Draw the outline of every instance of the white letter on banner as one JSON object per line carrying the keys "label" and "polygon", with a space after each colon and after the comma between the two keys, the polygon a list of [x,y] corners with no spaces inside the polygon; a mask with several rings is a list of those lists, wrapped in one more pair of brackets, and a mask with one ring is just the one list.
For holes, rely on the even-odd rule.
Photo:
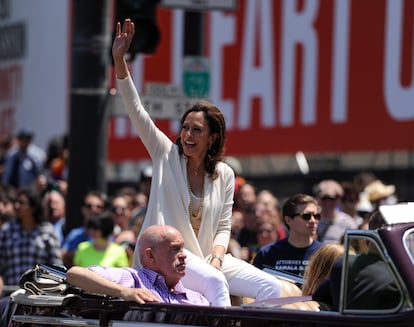
{"label": "white letter on banner", "polygon": [[[251,120],[252,100],[256,97],[261,98],[261,124],[265,127],[273,127],[275,124],[275,102],[274,59],[274,43],[272,17],[272,8],[270,0],[260,0],[262,1],[249,0],[247,5],[244,30],[243,32],[242,63],[240,82],[241,86],[239,94],[239,106],[238,127],[241,129],[247,129],[251,127]],[[259,52],[260,58],[259,57],[260,66],[255,66],[255,54]],[[259,51],[254,47],[259,43]],[[256,42],[256,36],[259,37],[259,42]]]}
{"label": "white letter on banner", "polygon": [[331,104],[332,110],[332,121],[335,123],[345,123],[347,119],[348,108],[347,107],[348,86],[349,54],[349,27],[350,5],[350,1],[336,0],[335,5],[334,19],[333,52],[332,88]]}
{"label": "white letter on banner", "polygon": [[[412,120],[414,116],[414,64],[412,64],[411,83],[409,87],[401,87],[400,77],[402,69],[402,45],[403,33],[402,29],[403,23],[403,4],[402,0],[388,0],[386,9],[385,62],[384,88],[385,100],[388,112],[394,119],[399,121]],[[414,42],[412,41],[413,50],[414,52]]]}
{"label": "white letter on banner", "polygon": [[234,125],[234,100],[223,100],[223,83],[225,71],[223,67],[223,48],[227,45],[231,45],[235,43],[235,20],[234,16],[224,15],[218,11],[213,11],[211,14],[211,30],[210,35],[211,37],[210,42],[211,46],[210,53],[210,96],[214,104],[222,111],[226,121],[226,128],[229,130],[233,129]]}
{"label": "white letter on banner", "polygon": [[298,1],[290,0],[284,0],[282,3],[282,48],[281,67],[282,71],[281,86],[281,113],[280,118],[282,126],[291,126],[293,122],[295,86],[295,46],[300,43],[303,48],[303,58],[302,94],[298,96],[301,100],[301,122],[308,125],[316,123],[316,104],[318,57],[318,39],[313,25],[319,6],[319,1],[315,0],[304,1],[304,8],[300,13],[295,10]]}

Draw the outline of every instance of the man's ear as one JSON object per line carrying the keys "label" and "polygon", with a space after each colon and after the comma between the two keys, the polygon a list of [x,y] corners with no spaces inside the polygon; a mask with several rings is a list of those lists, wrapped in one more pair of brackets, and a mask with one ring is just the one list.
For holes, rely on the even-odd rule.
{"label": "man's ear", "polygon": [[146,248],[144,252],[145,254],[146,259],[149,261],[153,261],[154,257],[153,253],[151,248]]}
{"label": "man's ear", "polygon": [[290,224],[292,220],[292,218],[288,216],[284,216],[283,218],[286,225],[290,227]]}

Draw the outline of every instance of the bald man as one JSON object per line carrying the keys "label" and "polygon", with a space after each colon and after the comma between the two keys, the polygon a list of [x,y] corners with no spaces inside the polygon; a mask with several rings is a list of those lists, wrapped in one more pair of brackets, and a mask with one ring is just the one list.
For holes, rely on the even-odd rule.
{"label": "bald man", "polygon": [[152,302],[180,303],[198,305],[209,305],[208,301],[199,293],[185,288],[180,281],[185,274],[186,268],[183,237],[179,231],[173,227],[166,225],[152,225],[145,230],[138,241],[138,247],[142,268],[109,268],[97,266],[91,266],[87,268],[72,266],[67,273],[67,282],[88,292],[108,295],[130,301],[135,301],[142,304]]}

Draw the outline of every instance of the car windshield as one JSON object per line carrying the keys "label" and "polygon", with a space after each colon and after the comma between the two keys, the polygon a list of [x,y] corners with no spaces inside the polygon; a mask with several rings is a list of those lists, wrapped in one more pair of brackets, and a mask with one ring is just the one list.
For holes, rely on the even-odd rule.
{"label": "car windshield", "polygon": [[[343,307],[346,312],[366,311],[373,312],[390,312],[397,311],[402,300],[402,293],[395,275],[382,250],[375,239],[370,237],[363,237],[359,236],[350,236],[348,246],[348,258],[346,266],[346,287],[345,287]],[[414,240],[413,236],[414,230],[409,239]],[[414,255],[413,250],[410,255]],[[414,243],[409,244],[414,246]]]}

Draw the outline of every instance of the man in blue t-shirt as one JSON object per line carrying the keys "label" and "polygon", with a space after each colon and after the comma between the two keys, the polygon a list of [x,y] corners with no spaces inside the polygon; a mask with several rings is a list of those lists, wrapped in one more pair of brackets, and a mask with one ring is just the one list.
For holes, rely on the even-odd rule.
{"label": "man in blue t-shirt", "polygon": [[70,231],[66,236],[62,244],[62,256],[64,265],[68,268],[73,267],[73,258],[75,253],[78,246],[81,242],[91,240],[86,228],[87,223],[90,217],[99,214],[103,212],[107,206],[107,199],[106,194],[101,192],[97,190],[90,190],[84,197],[84,203],[82,204],[81,211],[83,218],[83,225],[75,228]]}
{"label": "man in blue t-shirt", "polygon": [[258,252],[252,264],[260,269],[267,267],[272,268],[301,277],[302,277],[310,257],[323,243],[316,240],[318,222],[321,216],[320,214],[317,200],[312,196],[304,194],[296,194],[288,199],[284,205],[282,211],[285,224],[289,230],[289,237],[262,247]]}

